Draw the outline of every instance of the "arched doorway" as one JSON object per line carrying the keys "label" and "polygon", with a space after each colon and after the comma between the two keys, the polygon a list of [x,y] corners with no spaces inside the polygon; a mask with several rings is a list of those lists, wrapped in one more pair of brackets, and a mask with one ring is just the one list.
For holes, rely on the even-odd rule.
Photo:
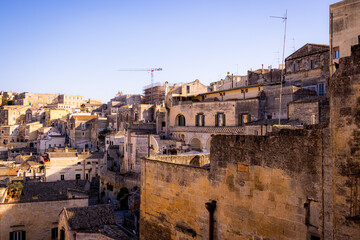
{"label": "arched doorway", "polygon": [[202,146],[201,141],[197,138],[192,138],[189,144],[190,144],[190,149],[196,151],[202,152]]}

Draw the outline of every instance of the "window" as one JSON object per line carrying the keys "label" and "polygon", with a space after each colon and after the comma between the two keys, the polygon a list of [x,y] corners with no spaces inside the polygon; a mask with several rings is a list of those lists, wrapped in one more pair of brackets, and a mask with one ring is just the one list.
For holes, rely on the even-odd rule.
{"label": "window", "polygon": [[60,231],[60,240],[65,240],[65,230],[63,227]]}
{"label": "window", "polygon": [[81,178],[81,174],[76,174],[75,176],[76,180],[80,180]]}
{"label": "window", "polygon": [[61,176],[61,180],[65,180],[63,173]]}
{"label": "window", "polygon": [[180,126],[185,126],[186,125],[185,118],[184,116],[180,114],[180,115],[177,116],[177,125]]}
{"label": "window", "polygon": [[26,232],[24,231],[12,231],[14,232],[10,232],[10,240],[26,240]]}
{"label": "window", "polygon": [[79,165],[81,165],[81,162],[76,163]]}
{"label": "window", "polygon": [[325,83],[319,83],[318,86],[318,96],[325,96],[326,94],[326,92]]}
{"label": "window", "polygon": [[333,57],[334,59],[338,59],[339,57],[339,47],[334,47],[333,50]]}
{"label": "window", "polygon": [[92,162],[87,162],[88,165],[92,164],[90,163]]}
{"label": "window", "polygon": [[86,174],[86,180],[90,179],[89,178],[89,176],[87,172]]}
{"label": "window", "polygon": [[58,239],[58,228],[56,227],[54,228],[52,228],[51,231],[51,239],[53,240]]}
{"label": "window", "polygon": [[187,86],[187,94],[190,94],[190,86]]}
{"label": "window", "polygon": [[215,116],[215,126],[223,126],[227,125],[225,123],[225,114],[223,113],[217,113]]}
{"label": "window", "polygon": [[86,124],[85,123],[81,123],[81,128],[82,130],[86,130]]}
{"label": "window", "polygon": [[241,113],[243,114],[239,114],[239,120],[238,118],[239,124],[239,126],[243,126],[247,123],[251,121],[251,115],[247,113]]}
{"label": "window", "polygon": [[166,125],[165,121],[162,121],[162,127],[166,127]]}
{"label": "window", "polygon": [[85,136],[85,132],[82,132],[82,136]]}
{"label": "window", "polygon": [[360,44],[360,35],[358,35],[358,44]]}
{"label": "window", "polygon": [[310,69],[314,69],[314,61],[312,59],[310,62]]}
{"label": "window", "polygon": [[296,71],[296,64],[293,64],[293,73],[297,72]]}
{"label": "window", "polygon": [[205,126],[205,118],[204,114],[200,113],[196,115],[195,124],[196,126],[200,126],[201,127]]}

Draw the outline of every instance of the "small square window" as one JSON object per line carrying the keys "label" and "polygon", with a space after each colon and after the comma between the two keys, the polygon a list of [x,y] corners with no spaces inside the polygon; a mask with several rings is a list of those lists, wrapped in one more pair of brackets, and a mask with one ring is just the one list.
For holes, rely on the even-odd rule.
{"label": "small square window", "polygon": [[61,180],[65,180],[64,175],[61,175]]}
{"label": "small square window", "polygon": [[81,178],[81,174],[76,174],[75,178],[76,176],[76,180],[80,180]]}
{"label": "small square window", "polygon": [[333,50],[333,57],[334,59],[338,59],[340,57],[339,52],[339,47],[334,47]]}

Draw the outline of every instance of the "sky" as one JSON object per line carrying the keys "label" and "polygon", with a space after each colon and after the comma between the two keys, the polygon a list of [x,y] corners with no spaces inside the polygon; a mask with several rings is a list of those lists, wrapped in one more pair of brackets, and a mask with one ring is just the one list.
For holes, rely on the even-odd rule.
{"label": "sky", "polygon": [[0,5],[0,90],[6,91],[44,93],[59,93],[74,94],[107,102],[119,91],[128,94],[139,94],[143,92],[143,87],[151,83],[150,73],[145,71],[119,71],[119,69],[135,69],[162,68],[163,70],[154,73],[154,82],[186,83],[199,79],[201,83],[208,85],[225,77],[228,72],[235,74],[246,75],[247,70],[271,66],[276,67],[281,63],[284,32],[284,21],[269,16],[285,16],[286,9],[288,14],[285,57],[307,43],[329,44],[329,5],[339,0],[280,0],[276,1],[262,0],[243,1],[239,0],[99,0],[1,0]]}

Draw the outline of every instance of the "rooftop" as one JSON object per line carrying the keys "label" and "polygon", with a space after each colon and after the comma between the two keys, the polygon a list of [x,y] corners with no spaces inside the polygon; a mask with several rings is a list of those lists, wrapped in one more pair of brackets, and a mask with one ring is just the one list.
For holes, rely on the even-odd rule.
{"label": "rooftop", "polygon": [[116,239],[132,239],[116,225],[116,221],[115,216],[113,210],[110,205],[96,205],[92,206],[73,208],[64,208],[63,211],[68,221],[69,226],[71,230],[79,232],[96,233],[101,233],[108,236],[113,237]]}
{"label": "rooftop", "polygon": [[18,202],[35,202],[48,201],[65,200],[69,199],[68,193],[70,194],[72,191],[79,192],[86,194],[88,194],[88,181],[84,180],[65,180],[67,181],[47,182],[27,182],[23,183],[23,187],[22,192],[20,198]]}

